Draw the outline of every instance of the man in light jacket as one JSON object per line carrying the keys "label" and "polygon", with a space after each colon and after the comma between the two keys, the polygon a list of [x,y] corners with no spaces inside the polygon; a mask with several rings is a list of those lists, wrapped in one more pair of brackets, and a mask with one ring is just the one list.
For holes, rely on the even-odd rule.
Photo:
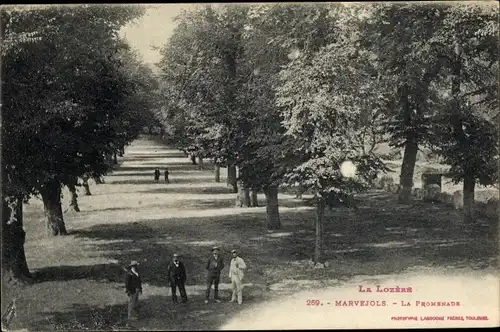
{"label": "man in light jacket", "polygon": [[232,250],[232,257],[229,272],[229,276],[231,280],[232,288],[232,297],[230,302],[235,302],[237,298],[237,300],[240,305],[242,304],[242,293],[243,285],[242,281],[244,276],[244,271],[247,267],[243,259],[238,256],[237,250]]}

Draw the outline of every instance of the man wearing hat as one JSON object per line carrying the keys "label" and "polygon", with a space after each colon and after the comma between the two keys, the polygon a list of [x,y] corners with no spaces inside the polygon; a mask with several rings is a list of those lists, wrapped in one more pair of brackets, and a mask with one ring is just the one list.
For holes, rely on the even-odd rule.
{"label": "man wearing hat", "polygon": [[173,254],[173,261],[168,265],[167,270],[168,278],[170,283],[172,294],[172,302],[177,303],[176,287],[178,288],[182,299],[182,303],[188,302],[187,295],[185,289],[186,274],[186,270],[184,265],[179,259],[178,254]]}
{"label": "man wearing hat", "polygon": [[131,261],[127,275],[125,283],[126,294],[127,294],[129,299],[128,308],[128,318],[129,320],[133,319],[137,319],[137,311],[139,300],[139,294],[142,294],[142,284],[140,276],[137,270],[139,263],[136,261]]}
{"label": "man wearing hat", "polygon": [[242,292],[243,286],[242,281],[244,274],[244,270],[246,269],[246,265],[243,259],[238,256],[237,250],[231,250],[232,256],[229,272],[229,276],[231,280],[232,286],[232,296],[230,302],[235,302],[237,298],[237,300],[240,305],[242,304]]}
{"label": "man wearing hat", "polygon": [[220,277],[221,270],[224,268],[224,263],[222,258],[219,254],[219,247],[212,247],[212,254],[209,258],[206,265],[206,269],[208,270],[207,277],[207,287],[206,292],[205,303],[208,303],[209,301],[210,292],[212,284],[214,285],[214,297],[216,302],[221,303],[218,294],[218,288]]}

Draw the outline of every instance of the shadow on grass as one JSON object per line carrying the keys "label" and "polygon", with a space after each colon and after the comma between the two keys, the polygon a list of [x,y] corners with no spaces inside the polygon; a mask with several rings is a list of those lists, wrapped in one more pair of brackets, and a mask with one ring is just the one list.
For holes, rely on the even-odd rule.
{"label": "shadow on grass", "polygon": [[[291,262],[310,259],[314,250],[314,210],[281,211],[282,231],[270,233],[265,228],[265,208],[253,211],[233,209],[230,215],[183,218],[167,218],[159,220],[145,220],[130,224],[103,224],[80,230],[75,234],[75,238],[86,238],[101,255],[122,265],[126,264],[131,260],[139,260],[145,281],[153,285],[166,286],[165,269],[175,251],[182,256],[188,272],[188,284],[203,284],[205,280],[205,264],[212,245],[219,245],[228,265],[229,249],[238,248],[248,263],[247,280],[259,284],[278,282],[284,278],[311,279],[345,278],[360,274],[368,275],[396,273],[416,265],[471,266],[482,268],[492,264],[497,254],[498,244],[496,233],[486,229],[470,232],[455,220],[454,210],[422,203],[402,208],[388,202],[372,207],[363,204],[357,212],[343,208],[327,212],[325,220],[325,256],[331,263],[331,268],[323,270],[308,269],[295,266]],[[115,278],[116,267],[99,266],[94,272],[86,267],[79,270],[67,267],[53,267],[48,274],[55,279],[59,275],[98,278],[100,268],[105,278]],[[228,274],[225,268],[223,275]]]}
{"label": "shadow on grass", "polygon": [[[208,185],[204,186],[197,185],[182,187],[169,186],[168,184],[164,187],[145,190],[137,192],[144,193],[168,193],[191,194],[221,194],[234,193],[236,199],[236,193],[233,192],[232,187],[225,185],[225,180],[218,183],[214,181],[212,182],[205,179],[199,179],[204,181],[197,182],[198,184],[207,183],[212,183],[213,187]],[[296,193],[291,190],[286,190],[283,189],[278,191],[281,194],[295,195]],[[176,179],[171,179],[170,184],[178,183]],[[196,181],[187,181],[184,183],[196,183]],[[261,203],[264,204],[265,202]]]}
{"label": "shadow on grass", "polygon": [[[153,174],[151,174],[151,179],[145,179],[142,177],[137,179],[115,180],[107,182],[110,184],[117,184],[121,185],[126,184],[149,184],[156,183],[153,177]],[[205,176],[201,178],[190,177],[192,178],[170,178],[170,183],[175,184],[175,183],[184,184],[188,184],[205,183],[209,182],[209,176]],[[160,177],[159,183],[164,183],[163,177]],[[127,174],[123,175],[127,177]]]}
{"label": "shadow on grass", "polygon": [[[108,174],[107,177],[126,176],[134,177],[132,176],[143,177],[145,176],[153,178],[152,177],[154,176],[154,170],[151,170],[147,169],[142,172],[134,172],[124,173],[119,171],[115,172],[112,174]],[[160,175],[162,175],[161,178],[163,178],[163,174]],[[161,170],[163,172],[164,170],[165,169]]]}
{"label": "shadow on grass", "polygon": [[101,280],[105,281],[122,283],[124,280],[124,271],[121,265],[117,264],[97,264],[99,265],[85,266],[56,266],[40,268],[34,274],[36,283],[51,281],[65,281],[83,279]]}
{"label": "shadow on grass", "polygon": [[[190,194],[211,194],[209,195],[218,194],[225,194],[232,193],[232,190],[230,188],[222,187],[201,186],[191,187],[174,187],[167,184],[165,187],[145,190],[143,191],[137,191],[140,193],[150,193],[154,194],[159,193],[167,193]],[[236,198],[236,193],[234,193],[234,194]]]}
{"label": "shadow on grass", "polygon": [[[169,175],[170,177],[174,176],[178,178],[181,177],[198,176],[202,175],[209,181],[215,183],[215,176],[207,172],[197,170],[187,171],[180,171],[172,172],[171,173],[169,169]],[[147,168],[140,171],[125,171],[120,169],[112,173],[106,175],[106,177],[111,176],[109,177],[118,176],[136,176],[141,177],[146,176],[153,177],[154,169]],[[160,169],[161,173],[161,178],[163,178],[165,167]]]}
{"label": "shadow on grass", "polygon": [[[139,320],[132,323],[130,330],[134,327],[143,330],[161,330],[165,331],[178,330],[217,330],[244,308],[233,304],[223,303],[216,305],[205,305],[201,296],[192,296],[187,304],[172,305],[169,296],[155,295],[139,299]],[[81,304],[73,304],[68,311],[43,313],[46,317],[30,323],[30,329],[63,331],[78,330],[114,330],[125,329],[127,310],[127,303],[122,303],[101,307],[93,307]]]}
{"label": "shadow on grass", "polygon": [[[180,170],[184,171],[189,170],[193,170],[193,171],[197,170],[201,172],[198,168],[198,165],[194,165],[186,163],[187,164],[181,163],[156,163],[146,166],[120,166],[116,171],[145,171],[149,170],[153,171],[157,167],[163,170],[166,166],[170,171],[175,171]],[[212,168],[207,165],[204,170]]]}
{"label": "shadow on grass", "polygon": [[[183,197],[182,199],[175,202],[151,204],[147,204],[147,208],[153,210],[157,208],[163,209],[168,208],[180,208],[193,211],[200,210],[234,209],[235,213],[238,214],[238,210],[243,208],[237,205],[236,204],[236,198],[214,199],[198,199],[196,198],[192,199]],[[280,207],[285,208],[289,208],[312,207],[312,204],[304,201],[289,199],[280,199]],[[86,211],[87,212],[109,211],[128,210],[135,210],[141,207],[138,207],[123,206],[121,207],[101,208],[103,209],[96,208],[92,208]],[[258,203],[258,207],[265,207],[265,201],[260,200]],[[165,190],[164,194],[169,194],[169,192]],[[158,201],[162,201],[161,196]],[[253,208],[245,207],[244,209]]]}

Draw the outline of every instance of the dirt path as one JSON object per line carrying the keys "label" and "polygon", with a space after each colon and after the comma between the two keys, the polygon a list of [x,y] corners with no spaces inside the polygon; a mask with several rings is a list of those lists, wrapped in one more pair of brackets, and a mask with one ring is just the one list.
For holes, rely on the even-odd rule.
{"label": "dirt path", "polygon": [[[130,144],[116,171],[105,178],[106,184],[91,184],[91,196],[78,195],[81,212],[66,211],[65,217],[70,236],[47,239],[45,235],[42,203],[35,198],[24,207],[27,236],[26,251],[30,268],[37,273],[38,283],[23,289],[8,287],[3,289],[2,300],[19,296],[17,327],[57,330],[80,329],[115,329],[124,325],[126,313],[126,298],[123,288],[123,266],[133,259],[140,261],[145,286],[142,301],[142,317],[136,328],[147,330],[188,330],[262,328],[299,328],[303,326],[336,328],[359,322],[360,308],[315,307],[306,305],[306,300],[356,299],[355,284],[371,278],[402,279],[410,268],[417,276],[432,275],[427,281],[410,280],[406,284],[420,289],[415,295],[426,299],[450,281],[428,266],[445,266],[446,273],[461,274],[471,270],[484,276],[493,273],[485,270],[496,256],[495,238],[486,233],[468,234],[458,222],[456,212],[425,204],[405,207],[395,204],[390,194],[378,192],[367,193],[359,211],[336,209],[327,213],[326,246],[330,264],[326,269],[311,269],[307,263],[314,241],[314,209],[290,195],[280,194],[280,210],[283,228],[280,232],[267,232],[265,228],[265,207],[249,208],[235,208],[234,203],[235,196],[225,186],[225,169],[221,175],[221,183],[215,183],[211,164],[206,163],[204,170],[200,170],[181,153],[150,139],[142,138]],[[245,303],[241,306],[225,303],[204,305],[205,261],[213,245],[221,246],[223,255],[227,257],[230,249],[239,248],[249,267],[245,282]],[[165,268],[174,252],[181,254],[188,271],[187,291],[190,301],[187,305],[172,305],[165,277]],[[480,295],[479,289],[497,287],[486,276],[458,282],[457,287],[474,290]],[[170,184],[163,183],[163,173],[157,184],[152,177],[155,167],[170,169]],[[226,301],[230,298],[229,280],[226,268],[222,276],[221,295]],[[380,308],[380,324],[387,322],[388,308]],[[69,207],[69,195],[65,190],[63,211]],[[476,301],[475,296],[464,308],[466,313]],[[461,294],[443,295],[445,299],[459,298]],[[489,301],[491,309],[498,308],[498,303]],[[259,195],[260,203],[264,203],[264,195]],[[364,319],[367,325],[377,322]]]}

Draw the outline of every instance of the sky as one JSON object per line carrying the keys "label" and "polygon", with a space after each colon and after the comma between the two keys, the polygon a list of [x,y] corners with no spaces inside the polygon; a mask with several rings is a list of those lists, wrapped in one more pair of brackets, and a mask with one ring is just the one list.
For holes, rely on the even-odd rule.
{"label": "sky", "polygon": [[144,16],[121,29],[120,34],[128,40],[131,46],[139,51],[143,58],[144,62],[150,64],[154,64],[160,60],[160,55],[158,51],[153,50],[151,46],[156,46],[160,47],[165,44],[175,28],[176,23],[172,20],[184,10],[193,8],[193,4],[157,4],[147,10]]}

